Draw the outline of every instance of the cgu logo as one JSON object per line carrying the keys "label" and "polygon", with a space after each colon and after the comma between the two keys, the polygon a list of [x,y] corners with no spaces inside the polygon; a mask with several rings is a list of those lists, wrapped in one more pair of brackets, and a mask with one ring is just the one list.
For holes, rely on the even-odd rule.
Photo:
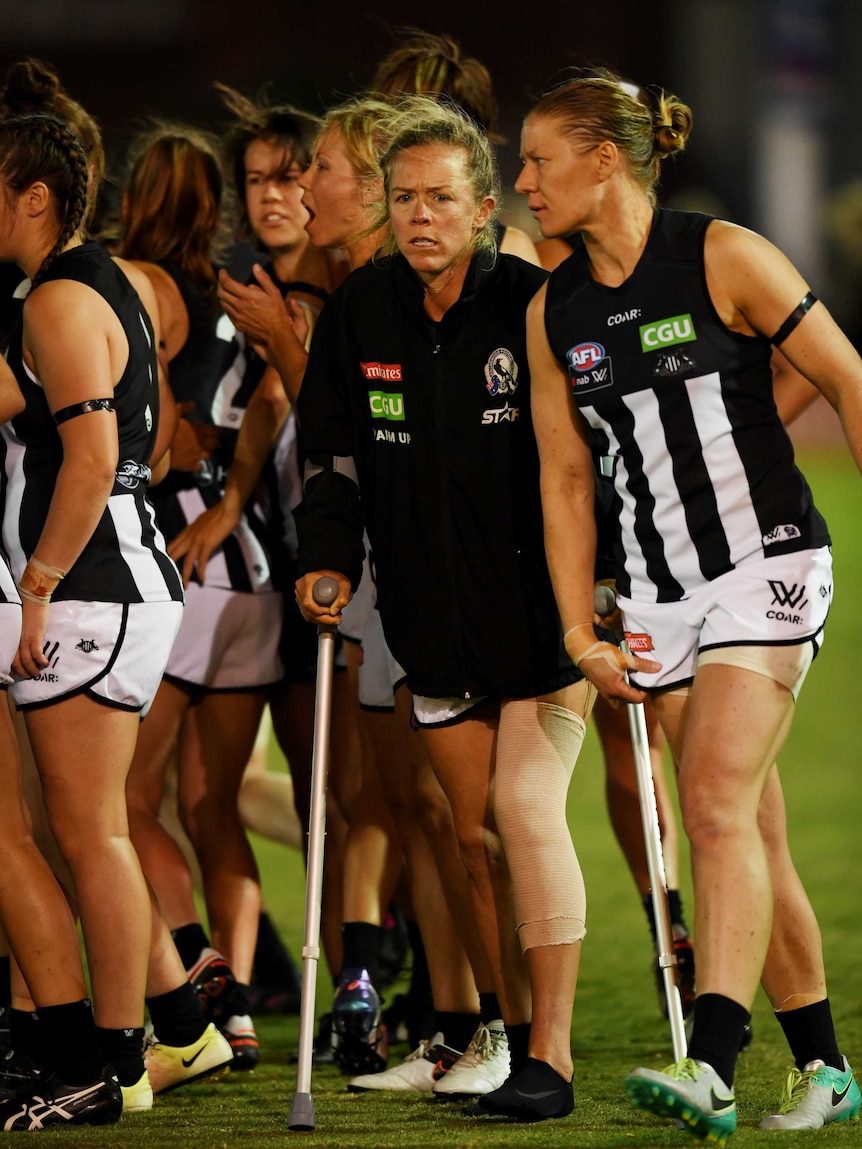
{"label": "cgu logo", "polygon": [[660,347],[665,347],[696,340],[691,314],[683,314],[639,327],[642,351],[648,352]]}
{"label": "cgu logo", "polygon": [[603,346],[594,342],[585,342],[574,347],[568,352],[567,357],[571,368],[576,371],[584,371],[598,365],[605,357],[605,350]]}
{"label": "cgu logo", "polygon": [[370,410],[373,418],[381,418],[391,421],[404,421],[405,417],[404,410],[404,401],[403,394],[396,393],[392,394],[377,391],[369,393]]}

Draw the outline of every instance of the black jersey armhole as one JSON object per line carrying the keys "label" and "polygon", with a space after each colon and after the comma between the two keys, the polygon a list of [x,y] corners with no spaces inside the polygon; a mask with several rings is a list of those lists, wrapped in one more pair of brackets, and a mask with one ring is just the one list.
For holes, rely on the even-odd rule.
{"label": "black jersey armhole", "polygon": [[710,225],[717,220],[711,219],[703,229],[699,238],[700,274],[702,289],[706,303],[720,329],[730,337],[747,344],[751,344],[759,342],[769,345],[769,339],[761,334],[750,335],[740,332],[735,332],[726,325],[718,313],[711,296],[708,286],[705,255],[705,240]]}

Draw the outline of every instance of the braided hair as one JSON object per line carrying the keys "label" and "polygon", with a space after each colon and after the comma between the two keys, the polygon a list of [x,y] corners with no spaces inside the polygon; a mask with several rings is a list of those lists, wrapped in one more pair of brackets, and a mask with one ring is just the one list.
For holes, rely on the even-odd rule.
{"label": "braided hair", "polygon": [[6,196],[23,194],[34,182],[40,181],[46,184],[53,198],[59,231],[52,247],[43,259],[32,281],[33,288],[40,283],[53,262],[77,232],[85,218],[88,204],[88,168],[86,154],[78,138],[60,119],[46,114],[32,114],[10,117],[0,121],[0,179]]}
{"label": "braided hair", "polygon": [[0,84],[0,118],[41,113],[53,115],[69,126],[82,143],[87,157],[90,177],[89,188],[90,206],[88,216],[93,217],[98,204],[98,193],[105,176],[106,161],[99,123],[64,88],[51,64],[31,56],[10,64]]}

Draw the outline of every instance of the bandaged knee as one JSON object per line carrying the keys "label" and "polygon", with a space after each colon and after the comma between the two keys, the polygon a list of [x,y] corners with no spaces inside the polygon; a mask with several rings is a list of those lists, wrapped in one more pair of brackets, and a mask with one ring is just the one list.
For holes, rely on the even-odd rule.
{"label": "bandaged knee", "polygon": [[540,946],[572,944],[585,936],[586,897],[582,874],[566,820],[567,792],[586,729],[584,719],[564,707],[532,699],[509,701],[502,707],[497,744],[494,810],[512,881],[518,937],[523,951]]}

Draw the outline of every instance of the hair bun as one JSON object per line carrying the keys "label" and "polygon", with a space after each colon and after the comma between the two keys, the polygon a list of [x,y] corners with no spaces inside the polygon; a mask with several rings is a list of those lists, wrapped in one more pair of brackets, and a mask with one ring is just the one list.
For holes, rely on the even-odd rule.
{"label": "hair bun", "polygon": [[9,114],[23,114],[40,111],[51,105],[60,90],[60,81],[55,71],[47,64],[33,56],[9,65],[0,95],[0,99]]}
{"label": "hair bun", "polygon": [[655,152],[661,159],[684,150],[692,127],[692,114],[690,108],[675,97],[661,93],[654,119],[653,135]]}

